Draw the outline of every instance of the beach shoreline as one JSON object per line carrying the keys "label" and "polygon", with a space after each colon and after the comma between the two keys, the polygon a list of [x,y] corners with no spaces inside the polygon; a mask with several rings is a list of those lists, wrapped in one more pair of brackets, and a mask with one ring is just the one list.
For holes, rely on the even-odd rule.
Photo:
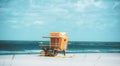
{"label": "beach shoreline", "polygon": [[57,55],[59,56],[53,57],[47,57],[41,56],[38,54],[22,54],[18,55],[20,54],[14,55],[16,54],[12,55],[0,55],[0,66],[28,66],[26,65],[31,66],[42,66],[40,65],[49,66],[65,66],[63,65],[69,66],[67,65],[72,66],[79,66],[77,65],[82,66],[120,66],[120,53],[72,53],[70,54],[66,54],[68,55],[64,56],[61,54]]}

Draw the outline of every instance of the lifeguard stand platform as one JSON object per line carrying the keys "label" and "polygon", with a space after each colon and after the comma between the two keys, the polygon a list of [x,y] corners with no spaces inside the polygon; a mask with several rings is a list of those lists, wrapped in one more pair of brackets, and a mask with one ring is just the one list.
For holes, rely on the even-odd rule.
{"label": "lifeguard stand platform", "polygon": [[58,53],[58,51],[63,51],[64,57],[66,55],[66,51],[67,47],[68,39],[65,32],[50,32],[50,36],[45,36],[42,38],[50,38],[50,42],[47,47],[45,44],[41,46],[43,51],[41,53],[42,55],[47,56],[56,56]]}

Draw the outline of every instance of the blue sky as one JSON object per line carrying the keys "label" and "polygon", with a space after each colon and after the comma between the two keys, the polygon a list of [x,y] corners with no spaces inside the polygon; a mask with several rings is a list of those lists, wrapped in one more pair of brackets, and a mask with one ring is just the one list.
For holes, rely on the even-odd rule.
{"label": "blue sky", "polygon": [[44,36],[49,35],[50,32],[66,32],[68,37],[70,41],[119,41],[120,43],[120,0],[0,0],[0,40],[48,40],[41,37]]}

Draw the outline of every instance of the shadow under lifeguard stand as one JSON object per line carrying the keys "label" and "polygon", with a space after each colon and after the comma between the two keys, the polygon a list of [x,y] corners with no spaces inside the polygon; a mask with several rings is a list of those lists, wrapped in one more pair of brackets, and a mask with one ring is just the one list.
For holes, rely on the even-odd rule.
{"label": "shadow under lifeguard stand", "polygon": [[45,36],[42,38],[49,38],[50,40],[50,42],[47,47],[45,44],[41,46],[43,51],[42,50],[41,55],[46,56],[56,56],[58,53],[58,51],[63,51],[65,57],[66,53],[66,52],[68,41],[68,39],[65,32],[50,32],[50,36]]}

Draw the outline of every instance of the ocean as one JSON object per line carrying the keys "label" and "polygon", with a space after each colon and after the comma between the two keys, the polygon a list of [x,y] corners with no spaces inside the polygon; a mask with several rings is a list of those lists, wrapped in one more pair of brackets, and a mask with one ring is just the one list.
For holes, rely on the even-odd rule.
{"label": "ocean", "polygon": [[[66,53],[120,53],[120,42],[97,42],[81,41],[69,41],[68,44],[67,48]],[[7,54],[38,54],[43,50],[40,48],[43,48],[39,45],[48,44],[49,44],[49,41],[18,41],[4,40],[0,40],[0,55]]]}

